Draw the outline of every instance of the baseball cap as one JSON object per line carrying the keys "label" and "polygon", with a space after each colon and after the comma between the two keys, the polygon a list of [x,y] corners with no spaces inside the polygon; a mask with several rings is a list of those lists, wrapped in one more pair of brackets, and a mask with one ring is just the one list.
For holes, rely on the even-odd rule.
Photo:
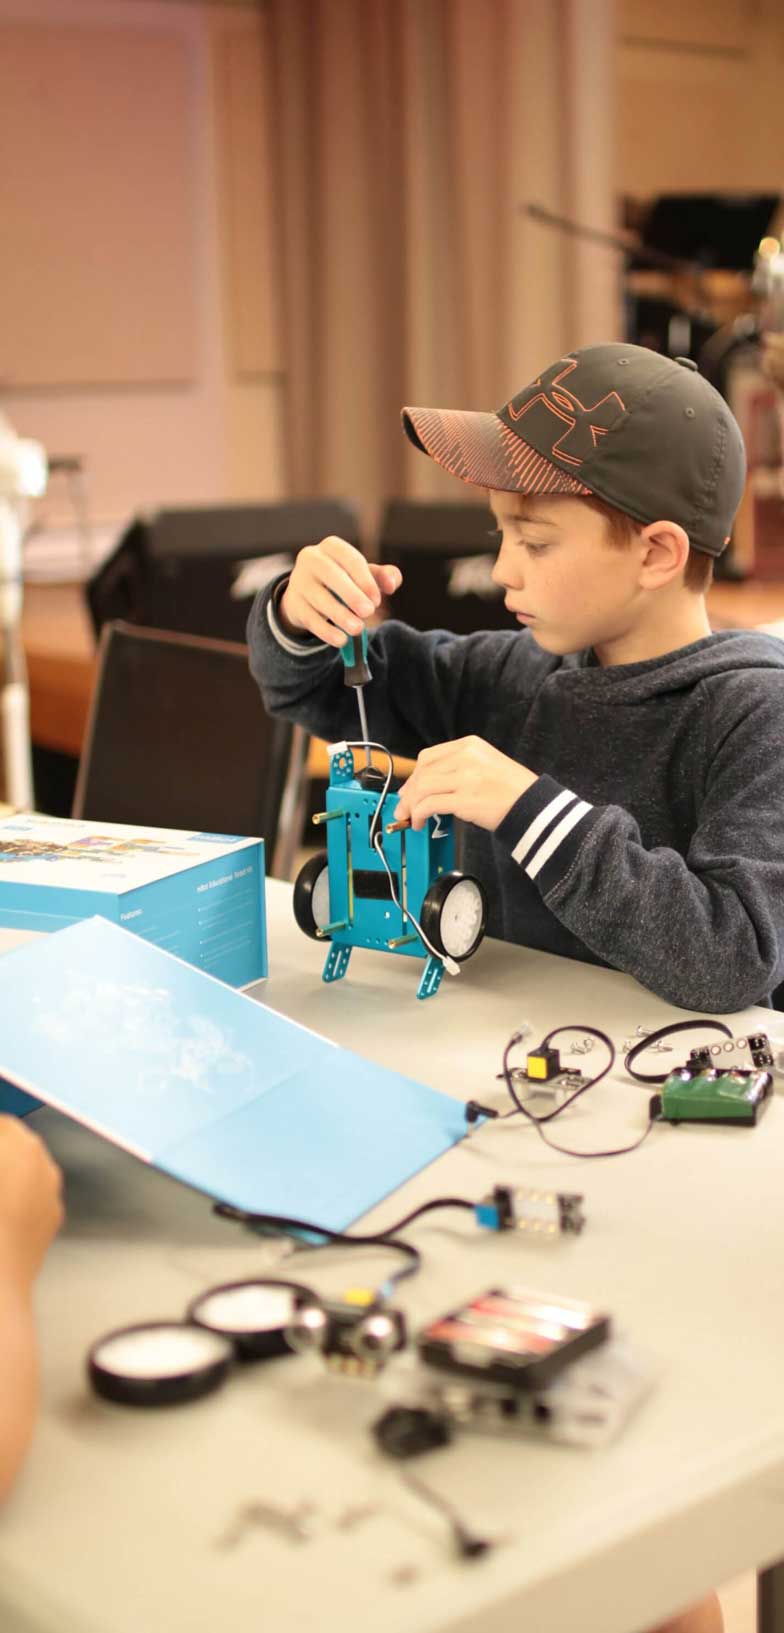
{"label": "baseball cap", "polygon": [[717,557],[726,546],[744,487],[746,463],[741,431],[726,402],[687,358],[670,359],[647,348],[621,343],[605,343],[580,349],[561,357],[496,413],[404,407],[401,422],[410,441],[447,470],[471,484],[498,491],[598,497],[644,525],[662,518],[683,526],[693,547]]}

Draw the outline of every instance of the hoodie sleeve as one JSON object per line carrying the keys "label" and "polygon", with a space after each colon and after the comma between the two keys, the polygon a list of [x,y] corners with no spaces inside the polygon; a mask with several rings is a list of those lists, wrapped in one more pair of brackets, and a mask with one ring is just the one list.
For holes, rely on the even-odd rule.
{"label": "hoodie sleeve", "polygon": [[784,807],[781,766],[781,723],[784,710],[784,672],[770,672],[751,697],[741,689],[714,701],[708,732],[707,770],[695,830],[685,856],[668,847],[646,848],[637,821],[617,804],[592,805],[545,775],[516,803],[496,832],[557,918],[607,963],[628,973],[659,996],[680,1007],[712,1013],[736,1011],[765,1000],[784,975]]}
{"label": "hoodie sleeve", "polygon": [[[368,633],[368,663],[373,683],[365,690],[370,736],[399,755],[415,758],[424,747],[475,731],[497,694],[507,660],[520,648],[517,632],[457,636],[445,631],[421,632],[391,619]],[[250,666],[268,712],[294,720],[315,735],[329,741],[357,738],[359,723],[355,690],[346,686],[340,652],[308,636],[296,640],[283,632],[275,610],[288,578],[282,578],[260,593],[252,607],[248,623]]]}

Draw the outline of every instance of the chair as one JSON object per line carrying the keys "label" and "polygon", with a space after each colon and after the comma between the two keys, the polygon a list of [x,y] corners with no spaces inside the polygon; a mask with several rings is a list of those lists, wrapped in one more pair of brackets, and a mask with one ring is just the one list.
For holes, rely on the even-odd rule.
{"label": "chair", "polygon": [[269,578],[291,566],[297,550],[333,532],[355,544],[360,540],[357,518],[349,504],[327,499],[268,504],[172,509],[135,517],[110,556],[99,568],[87,584],[87,598],[96,635],[107,621],[119,619],[139,625],[243,642],[252,596]]}
{"label": "chair", "polygon": [[465,502],[439,503],[395,499],[387,503],[382,518],[378,541],[378,560],[400,566],[404,580],[390,604],[390,615],[420,629],[445,628],[460,634],[487,629],[514,628],[514,621],[503,605],[503,591],[493,583],[490,575],[496,553],[493,515],[485,505]]}
{"label": "chair", "polygon": [[[98,673],[80,762],[72,816],[91,820],[189,829],[208,832],[264,836],[268,873],[283,865],[285,876],[292,872],[302,748],[290,724],[267,716],[248,666],[247,649],[244,645],[140,628],[117,622],[105,625],[100,638]],[[298,755],[297,768],[289,775],[290,764]]]}

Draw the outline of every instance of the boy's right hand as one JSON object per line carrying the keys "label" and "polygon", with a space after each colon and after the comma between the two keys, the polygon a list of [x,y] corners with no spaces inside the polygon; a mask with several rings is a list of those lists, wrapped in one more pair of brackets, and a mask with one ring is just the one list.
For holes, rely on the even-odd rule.
{"label": "boy's right hand", "polygon": [[392,595],[402,583],[400,568],[368,562],[358,549],[336,536],[329,536],[316,545],[303,548],[297,556],[292,573],[278,607],[278,616],[286,632],[297,634],[307,631],[329,645],[340,648],[348,635],[358,635],[367,621],[378,608],[382,595]]}
{"label": "boy's right hand", "polygon": [[48,1247],[63,1222],[62,1175],[40,1138],[17,1117],[0,1116],[0,1277],[9,1275],[25,1292],[36,1276]]}

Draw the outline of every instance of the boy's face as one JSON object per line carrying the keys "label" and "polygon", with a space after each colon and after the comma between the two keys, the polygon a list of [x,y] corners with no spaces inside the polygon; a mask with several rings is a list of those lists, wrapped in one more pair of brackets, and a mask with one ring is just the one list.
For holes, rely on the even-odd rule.
{"label": "boy's face", "polygon": [[505,604],[523,626],[529,627],[539,646],[558,656],[592,647],[599,650],[629,634],[641,615],[643,599],[638,580],[641,559],[633,543],[621,550],[609,540],[606,519],[578,499],[548,496],[531,496],[491,491],[488,498],[498,525],[501,547],[491,577],[505,589]]}

